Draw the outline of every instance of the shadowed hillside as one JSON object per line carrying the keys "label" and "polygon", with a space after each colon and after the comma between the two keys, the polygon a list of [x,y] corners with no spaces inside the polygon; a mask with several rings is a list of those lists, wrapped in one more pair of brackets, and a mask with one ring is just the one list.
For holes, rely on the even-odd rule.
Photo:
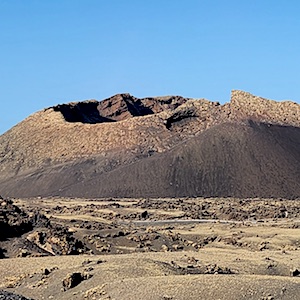
{"label": "shadowed hillside", "polygon": [[93,101],[60,105],[35,114],[25,120],[0,137],[2,158],[1,165],[0,190],[4,196],[48,196],[55,195],[89,197],[166,197],[189,196],[277,197],[292,198],[300,197],[300,106],[292,102],[277,102],[258,97],[239,91],[233,91],[231,102],[223,105],[201,99],[188,99],[180,97],[164,97],[137,99],[127,94],[117,95],[101,102]]}

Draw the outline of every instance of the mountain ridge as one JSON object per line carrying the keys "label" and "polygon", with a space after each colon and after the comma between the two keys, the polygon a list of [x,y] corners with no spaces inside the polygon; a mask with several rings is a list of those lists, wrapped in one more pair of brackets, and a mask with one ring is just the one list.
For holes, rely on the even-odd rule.
{"label": "mountain ridge", "polygon": [[[233,90],[231,97],[231,101],[222,105],[203,99],[193,99],[176,96],[136,98],[128,94],[119,94],[101,101],[92,100],[59,105],[42,110],[30,116],[0,137],[1,170],[0,183],[0,191],[6,196],[27,195],[44,195],[59,194],[76,196],[72,191],[72,186],[79,197],[83,194],[96,197],[117,195],[135,197],[134,193],[119,193],[120,185],[118,179],[123,167],[130,173],[133,165],[146,165],[147,172],[155,172],[147,164],[148,159],[159,160],[162,154],[168,162],[168,156],[173,155],[172,149],[181,149],[181,145],[192,143],[199,153],[206,147],[212,154],[210,168],[215,169],[213,162],[218,158],[224,170],[221,176],[228,179],[227,171],[228,167],[222,159],[228,156],[237,156],[236,145],[230,132],[238,132],[242,137],[245,127],[248,135],[243,141],[248,143],[252,152],[257,153],[252,144],[261,144],[260,140],[268,139],[277,129],[276,138],[270,140],[270,147],[265,147],[265,152],[252,158],[252,163],[247,163],[253,172],[260,172],[253,165],[262,163],[270,153],[284,162],[279,168],[275,159],[269,162],[271,173],[281,169],[278,176],[289,178],[290,188],[286,187],[283,194],[275,187],[279,182],[273,173],[269,189],[275,189],[274,197],[300,197],[300,191],[295,183],[300,177],[299,169],[300,159],[298,155],[299,149],[300,105],[291,101],[279,102],[251,95],[250,93]],[[207,172],[212,175],[211,181],[216,185],[207,192],[198,184],[205,185],[206,179],[195,179],[193,189],[182,188],[182,192],[168,186],[167,181],[161,180],[165,187],[158,189],[153,186],[147,195],[159,197],[165,191],[171,191],[164,196],[184,195],[197,195],[214,196],[235,195],[251,197],[251,188],[244,188],[244,194],[239,192],[237,185],[234,191],[227,192],[217,189],[219,173]],[[116,187],[108,187],[109,193],[103,189],[90,187],[91,193],[84,193],[83,188],[88,181],[103,182],[110,176]],[[231,146],[231,152],[222,144],[218,150],[210,149],[211,140],[220,134],[221,140]],[[185,169],[177,180],[184,182],[186,176],[193,177],[196,171],[193,165],[184,165]],[[189,154],[195,162],[196,168],[202,169],[206,164]],[[272,152],[279,142],[285,150],[279,155]],[[141,185],[141,190],[148,189],[151,185],[145,178]],[[241,174],[234,173],[234,179],[237,183],[241,177],[245,177],[244,181],[248,182],[247,178]],[[266,192],[261,186],[262,196],[272,196],[272,192]],[[138,175],[133,181],[146,177],[135,169]],[[283,159],[287,153],[295,159],[289,160]],[[59,180],[59,175],[65,178],[65,187]],[[42,177],[46,184],[38,183],[37,177]],[[211,135],[204,144],[201,139],[207,135]],[[62,176],[63,169],[72,176],[70,180],[67,174]],[[195,138],[203,146],[199,151]],[[136,195],[144,196],[135,186]],[[228,129],[229,136],[225,138],[224,128]],[[290,139],[282,139],[283,131]],[[171,173],[179,168],[171,169],[165,166]],[[257,190],[252,196],[260,196]],[[250,155],[244,147],[245,156]],[[288,170],[293,170],[291,179]],[[264,169],[264,174],[268,175],[268,169]],[[244,169],[237,166],[240,173]],[[159,168],[159,176],[164,172]],[[208,181],[206,186],[212,186]],[[223,184],[230,186],[230,182]]]}

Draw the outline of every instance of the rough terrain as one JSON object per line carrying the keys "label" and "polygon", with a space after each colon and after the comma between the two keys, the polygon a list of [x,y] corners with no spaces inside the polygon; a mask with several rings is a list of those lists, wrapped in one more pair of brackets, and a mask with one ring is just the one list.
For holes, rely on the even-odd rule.
{"label": "rough terrain", "polygon": [[[28,198],[13,200],[13,204],[5,199],[6,215],[17,207],[23,215],[32,216],[38,210],[43,222],[32,226],[27,232],[19,232],[14,235],[6,236],[0,243],[5,258],[0,261],[0,289],[35,299],[209,299],[297,299],[300,291],[300,217],[299,200],[269,199],[206,198],[150,199],[119,199],[115,198],[93,199],[67,198]],[[68,249],[68,240],[80,252],[53,252],[53,249]],[[53,238],[46,233],[52,228]],[[80,247],[74,245],[75,239]]]}
{"label": "rough terrain", "polygon": [[173,197],[194,196],[217,197],[266,197],[294,199],[300,196],[300,126],[300,105],[291,101],[279,102],[269,100],[240,91],[233,91],[230,102],[223,105],[203,99],[192,99],[176,96],[145,98],[139,99],[127,94],[120,94],[100,102],[95,100],[58,105],[33,114],[0,137],[0,190],[3,196],[14,197],[51,196],[94,197]]}

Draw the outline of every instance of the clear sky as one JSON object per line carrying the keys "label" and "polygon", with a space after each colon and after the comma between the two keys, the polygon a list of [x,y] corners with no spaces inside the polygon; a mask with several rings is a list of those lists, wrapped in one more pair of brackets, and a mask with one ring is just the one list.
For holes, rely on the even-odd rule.
{"label": "clear sky", "polygon": [[231,89],[241,89],[263,97],[278,100],[290,99],[300,103],[300,1],[296,0],[0,0],[0,134],[38,110],[61,103],[89,99],[103,99],[118,93],[127,92],[137,97],[165,95],[181,95],[186,97],[205,98],[223,103],[229,101]]}

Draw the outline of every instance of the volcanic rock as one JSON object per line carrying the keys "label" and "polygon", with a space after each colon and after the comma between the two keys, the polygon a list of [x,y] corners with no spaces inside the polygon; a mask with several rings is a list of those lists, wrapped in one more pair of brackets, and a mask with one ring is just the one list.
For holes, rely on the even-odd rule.
{"label": "volcanic rock", "polygon": [[230,102],[223,105],[203,99],[193,99],[176,96],[145,98],[139,99],[127,94],[120,94],[99,102],[95,100],[58,105],[33,114],[0,137],[0,190],[3,195],[13,197],[50,196],[103,197],[176,197],[180,196],[261,197],[282,197],[290,199],[300,197],[300,105],[290,101],[278,102],[254,96],[242,91],[233,91]]}
{"label": "volcanic rock", "polygon": [[20,295],[5,291],[0,291],[0,300],[33,300],[30,298],[26,298]]}
{"label": "volcanic rock", "polygon": [[62,284],[64,288],[64,290],[67,290],[72,288],[76,286],[82,282],[82,281],[90,278],[91,276],[91,275],[78,272],[74,272],[74,273],[69,274],[63,279]]}
{"label": "volcanic rock", "polygon": [[14,205],[12,201],[7,199],[0,198],[0,241],[10,237],[18,236],[29,231],[33,229],[32,219],[30,216],[18,207]]}
{"label": "volcanic rock", "polygon": [[[80,254],[88,251],[87,247],[80,241],[73,236],[73,233],[68,230],[68,228],[51,223],[47,217],[37,212],[26,213],[24,210],[13,204],[12,200],[0,198],[0,258],[6,257],[5,253],[9,251],[9,256],[20,257],[34,256],[38,254],[43,255],[57,255]],[[4,242],[10,239],[10,242]]]}

